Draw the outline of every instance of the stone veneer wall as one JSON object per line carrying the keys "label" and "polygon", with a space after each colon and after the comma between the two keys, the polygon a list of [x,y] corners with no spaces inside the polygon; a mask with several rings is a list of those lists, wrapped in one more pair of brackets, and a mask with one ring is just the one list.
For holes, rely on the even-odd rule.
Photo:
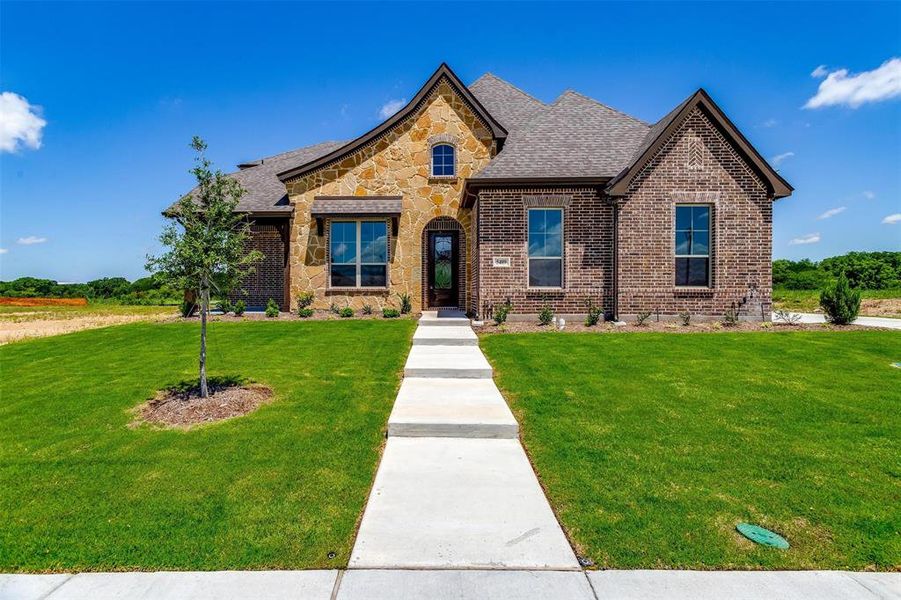
{"label": "stone veneer wall", "polygon": [[[722,316],[727,309],[735,305],[746,318],[769,319],[771,304],[771,254],[772,202],[764,183],[721,134],[702,109],[696,109],[635,179],[620,203],[618,234],[619,316],[626,317],[645,311],[667,315],[688,311],[695,315]],[[702,203],[711,205],[711,283],[709,288],[679,288],[674,285],[674,250],[675,204]]]}
{"label": "stone veneer wall", "polygon": [[[478,267],[476,307],[479,314],[488,319],[492,306],[509,298],[513,304],[512,318],[521,314],[537,314],[545,302],[549,303],[557,314],[581,314],[586,312],[586,302],[590,297],[594,303],[612,312],[613,272],[613,209],[611,203],[603,200],[596,189],[589,187],[572,188],[484,189],[479,192],[477,204]],[[562,207],[564,236],[563,259],[563,287],[559,290],[529,289],[527,271],[527,209],[535,207]],[[494,267],[495,257],[510,258],[511,267]]]}
{"label": "stone veneer wall", "polygon": [[[471,210],[460,207],[463,180],[487,165],[496,150],[490,131],[443,78],[411,115],[378,139],[339,162],[286,182],[289,198],[295,210],[289,233],[291,242],[289,258],[290,300],[292,308],[299,293],[308,290],[315,292],[314,308],[326,308],[332,303],[360,308],[364,303],[379,307],[390,305],[398,306],[397,293],[411,293],[415,312],[423,308],[422,233],[427,223],[438,216],[452,217],[461,223],[465,239],[461,247],[467,254],[460,259],[465,266],[471,264]],[[318,235],[315,222],[310,216],[310,208],[315,196],[360,196],[360,203],[366,203],[366,196],[403,196],[403,207],[397,236],[391,240],[389,271],[390,288],[386,290],[333,291],[328,289],[328,248],[326,235]],[[453,143],[456,149],[457,178],[430,178],[431,146],[439,141]],[[467,270],[465,290],[467,298],[471,297],[471,273]]]}

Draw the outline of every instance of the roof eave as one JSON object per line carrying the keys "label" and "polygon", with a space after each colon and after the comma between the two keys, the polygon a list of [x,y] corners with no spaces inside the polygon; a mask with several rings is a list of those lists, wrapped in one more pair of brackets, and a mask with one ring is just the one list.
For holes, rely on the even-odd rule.
{"label": "roof eave", "polygon": [[519,186],[539,186],[543,187],[567,185],[592,186],[604,186],[610,181],[610,177],[598,177],[594,176],[586,177],[567,177],[517,177],[495,178],[470,178],[465,180],[463,188],[461,207],[468,208],[472,206],[475,195],[478,190],[486,187]]}
{"label": "roof eave", "polygon": [[315,170],[358,150],[383,134],[408,117],[427,96],[443,77],[447,78],[456,90],[488,126],[494,139],[503,141],[506,137],[508,132],[487,110],[454,73],[446,63],[442,63],[436,71],[420,89],[410,102],[400,110],[378,126],[361,136],[328,154],[315,160],[285,171],[277,173],[279,180],[284,182]]}

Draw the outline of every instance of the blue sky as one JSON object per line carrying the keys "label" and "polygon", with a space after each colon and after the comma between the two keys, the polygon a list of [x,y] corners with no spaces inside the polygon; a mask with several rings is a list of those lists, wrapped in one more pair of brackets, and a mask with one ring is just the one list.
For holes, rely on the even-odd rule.
{"label": "blue sky", "polygon": [[[851,250],[901,250],[901,222],[881,222],[901,211],[901,98],[898,94],[901,63],[885,63],[901,55],[901,3],[585,4],[333,4],[22,3],[1,2],[0,7],[0,87],[5,111],[0,156],[0,278],[31,275],[71,282],[116,275],[142,277],[145,254],[157,250],[156,237],[164,221],[158,212],[191,186],[189,140],[194,133],[205,137],[216,165],[231,171],[236,163],[326,140],[351,138],[376,125],[383,105],[410,97],[443,60],[468,84],[488,70],[547,102],[569,87],[653,123],[701,85],[705,88],[766,158],[780,157],[779,171],[796,187],[795,196],[775,203],[774,257],[817,259]],[[815,96],[818,108],[803,108]]]}

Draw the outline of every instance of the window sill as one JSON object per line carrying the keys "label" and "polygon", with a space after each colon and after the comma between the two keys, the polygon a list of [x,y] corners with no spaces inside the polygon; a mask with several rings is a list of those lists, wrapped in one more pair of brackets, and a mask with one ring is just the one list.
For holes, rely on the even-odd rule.
{"label": "window sill", "polygon": [[712,296],[715,292],[715,288],[708,286],[674,286],[673,290],[675,295],[698,296]]}
{"label": "window sill", "polygon": [[325,290],[325,295],[336,294],[363,293],[384,294],[390,292],[390,287],[330,287]]}
{"label": "window sill", "polygon": [[429,183],[434,184],[452,184],[458,181],[458,176],[433,176],[435,175],[429,177]]}

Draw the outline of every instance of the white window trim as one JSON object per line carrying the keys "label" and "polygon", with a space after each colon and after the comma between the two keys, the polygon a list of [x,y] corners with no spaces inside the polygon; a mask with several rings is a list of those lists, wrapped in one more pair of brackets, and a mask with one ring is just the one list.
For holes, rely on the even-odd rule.
{"label": "white window trim", "polygon": [[[683,202],[674,204],[673,217],[673,229],[672,233],[673,249],[673,261],[674,275],[673,280],[674,288],[682,290],[707,290],[712,289],[713,271],[712,253],[711,250],[713,243],[713,204],[700,202],[690,203]],[[708,249],[707,254],[702,255],[688,254],[680,254],[676,253],[676,241],[677,223],[677,212],[680,207],[708,207]],[[707,285],[680,285],[675,283],[675,260],[681,258],[704,258],[708,260],[707,277]]]}
{"label": "white window trim", "polygon": [[[329,290],[346,290],[350,291],[365,290],[385,290],[390,288],[390,258],[391,226],[389,220],[378,218],[335,218],[328,221],[329,234],[328,241],[327,281]],[[333,223],[355,223],[356,237],[356,255],[355,268],[356,286],[338,286],[332,285],[332,278],[331,269],[333,264],[346,265],[351,263],[333,263],[331,250],[332,240],[332,232],[331,228]],[[385,263],[362,262],[361,231],[363,222],[381,222],[386,224],[386,259]],[[361,266],[380,265],[384,264],[386,273],[385,286],[361,286]]]}
{"label": "white window trim", "polygon": [[[563,207],[534,207],[527,209],[526,222],[526,282],[527,290],[544,291],[558,291],[564,289],[565,279],[565,263],[564,259],[565,251],[565,212]],[[529,255],[529,219],[532,211],[547,211],[553,210],[560,212],[561,232],[561,255],[558,257],[536,257],[535,260],[559,260],[561,265],[561,282],[560,286],[530,286],[530,264],[532,259]]]}
{"label": "white window trim", "polygon": [[[430,145],[430,178],[435,179],[453,179],[457,177],[458,157],[458,152],[455,145],[446,141],[440,141]],[[448,146],[452,149],[453,163],[453,173],[449,175],[445,174],[440,175],[435,173],[434,150],[437,146]]]}

